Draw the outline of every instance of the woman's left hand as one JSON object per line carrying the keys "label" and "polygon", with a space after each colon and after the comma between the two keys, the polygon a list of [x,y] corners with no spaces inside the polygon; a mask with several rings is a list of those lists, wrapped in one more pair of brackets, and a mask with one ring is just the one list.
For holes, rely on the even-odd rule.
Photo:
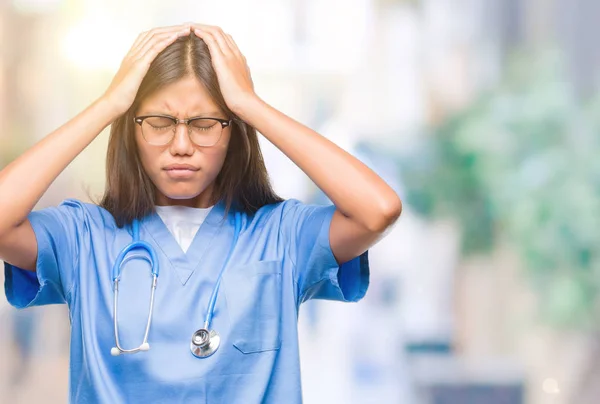
{"label": "woman's left hand", "polygon": [[212,58],[212,63],[216,73],[221,91],[225,101],[230,110],[238,114],[244,103],[257,97],[254,91],[254,87],[249,68],[247,64],[246,59],[242,54],[231,36],[223,32],[220,27],[198,24],[191,24],[195,34],[207,44]]}

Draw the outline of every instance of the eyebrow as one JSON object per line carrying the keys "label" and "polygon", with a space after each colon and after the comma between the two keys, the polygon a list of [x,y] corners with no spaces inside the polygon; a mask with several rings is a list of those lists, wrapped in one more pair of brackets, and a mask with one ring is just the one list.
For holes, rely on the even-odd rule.
{"label": "eyebrow", "polygon": [[[221,112],[215,111],[211,111],[207,112],[204,112],[192,115],[188,117],[186,117],[187,119],[201,117],[217,117],[224,116],[225,114]],[[156,110],[151,110],[150,112],[138,114],[141,116],[154,115],[165,115],[170,117],[174,117],[175,116],[170,113],[162,112],[160,112]]]}
{"label": "eyebrow", "polygon": [[[193,115],[187,118],[194,117],[206,117],[224,115],[223,113],[218,111],[219,110],[213,110],[211,111],[198,113]],[[163,102],[153,111],[158,111],[159,108],[163,108],[168,111],[173,111],[174,109],[170,106],[168,101],[167,100],[163,100]],[[164,115],[173,116],[172,113],[156,112],[156,114],[160,115]]]}

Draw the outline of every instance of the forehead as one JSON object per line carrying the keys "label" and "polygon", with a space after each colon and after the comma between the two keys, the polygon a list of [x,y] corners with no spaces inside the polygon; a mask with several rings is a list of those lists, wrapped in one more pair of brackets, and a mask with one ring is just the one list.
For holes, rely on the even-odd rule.
{"label": "forehead", "polygon": [[175,116],[187,116],[211,112],[215,113],[220,111],[220,109],[205,87],[194,77],[188,76],[161,88],[143,100],[140,104],[139,111],[141,114],[152,113],[168,113]]}

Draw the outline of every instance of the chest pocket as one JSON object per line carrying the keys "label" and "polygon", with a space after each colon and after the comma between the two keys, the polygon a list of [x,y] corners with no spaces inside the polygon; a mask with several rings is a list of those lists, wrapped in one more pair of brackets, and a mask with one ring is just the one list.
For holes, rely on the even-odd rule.
{"label": "chest pocket", "polygon": [[275,350],[279,349],[281,345],[282,283],[281,276],[281,261],[259,261],[232,268],[224,274],[223,279],[230,323],[230,337],[233,345],[243,353],[250,353]]}

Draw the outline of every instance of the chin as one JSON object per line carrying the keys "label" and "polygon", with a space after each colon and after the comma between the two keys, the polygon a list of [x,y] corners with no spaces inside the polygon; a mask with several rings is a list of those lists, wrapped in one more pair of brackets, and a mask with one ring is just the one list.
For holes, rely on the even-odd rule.
{"label": "chin", "polygon": [[187,200],[195,198],[195,197],[199,195],[189,194],[169,194],[171,195],[166,195],[167,198],[173,200]]}
{"label": "chin", "polygon": [[178,200],[192,199],[200,195],[201,191],[195,192],[188,192],[182,191],[180,192],[165,192],[164,194],[167,198],[171,199]]}
{"label": "chin", "polygon": [[166,197],[170,199],[177,200],[183,200],[196,198],[198,196],[204,191],[206,187],[196,184],[185,183],[181,183],[173,186],[158,187],[158,191],[162,193]]}

